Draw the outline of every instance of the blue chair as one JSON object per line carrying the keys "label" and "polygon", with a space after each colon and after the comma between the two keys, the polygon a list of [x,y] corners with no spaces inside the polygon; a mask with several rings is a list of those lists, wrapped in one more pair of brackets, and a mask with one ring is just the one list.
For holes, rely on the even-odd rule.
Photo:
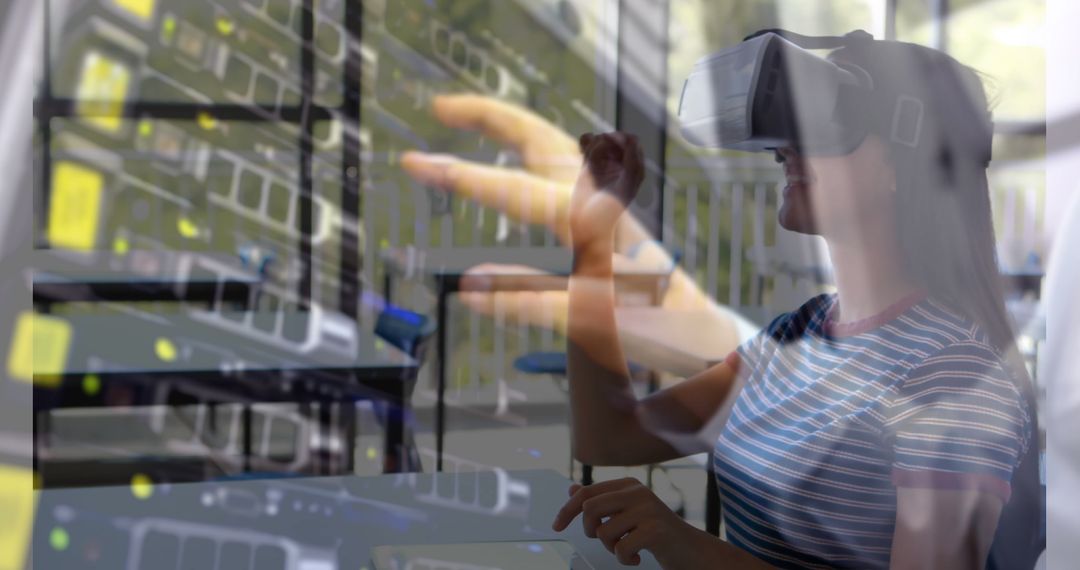
{"label": "blue chair", "polygon": [[436,329],[436,323],[425,316],[405,309],[387,304],[379,314],[374,331],[377,336],[409,355],[418,362],[422,360],[431,339]]}

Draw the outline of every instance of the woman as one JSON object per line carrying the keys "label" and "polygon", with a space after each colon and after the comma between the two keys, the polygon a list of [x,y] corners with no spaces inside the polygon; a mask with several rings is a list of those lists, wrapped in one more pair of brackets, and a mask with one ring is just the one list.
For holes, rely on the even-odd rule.
{"label": "woman", "polygon": [[570,378],[575,450],[579,460],[592,465],[632,465],[653,463],[710,450],[723,497],[727,542],[688,526],[634,479],[610,481],[584,488],[576,486],[552,526],[561,531],[580,513],[587,536],[599,538],[625,564],[636,564],[646,549],[666,568],[725,567],[984,568],[1000,520],[1030,517],[1030,511],[1002,516],[1016,478],[1031,471],[1033,417],[1028,382],[1014,360],[1014,348],[998,282],[986,174],[992,132],[985,96],[976,75],[945,54],[913,44],[869,41],[839,49],[830,58],[860,66],[872,76],[875,98],[911,94],[926,105],[919,143],[913,147],[890,142],[889,133],[872,133],[846,156],[803,156],[794,148],[776,149],[788,180],[778,222],[788,230],[820,235],[827,241],[838,293],[816,297],[776,321],[724,363],[638,402],[632,393],[615,326],[611,277],[614,227],[643,177],[635,139],[619,133],[581,137],[585,161],[571,201],[570,227],[575,260],[569,299]]}

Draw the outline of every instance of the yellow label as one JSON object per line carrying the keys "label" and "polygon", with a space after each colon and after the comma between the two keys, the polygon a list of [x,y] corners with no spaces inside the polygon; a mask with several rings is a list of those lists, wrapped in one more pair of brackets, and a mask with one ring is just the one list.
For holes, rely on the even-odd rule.
{"label": "yellow label", "polygon": [[55,247],[85,251],[92,250],[96,241],[100,205],[104,181],[101,173],[78,164],[69,162],[59,162],[54,166],[47,233],[48,242]]}
{"label": "yellow label", "polygon": [[113,0],[116,5],[145,21],[149,21],[152,17],[155,5],[155,0]]}
{"label": "yellow label", "polygon": [[8,372],[12,378],[54,388],[59,382],[59,376],[64,370],[72,333],[70,325],[67,321],[59,318],[36,314],[29,310],[19,315],[16,321],[12,344],[8,359]]}
{"label": "yellow label", "polygon": [[123,63],[107,57],[96,51],[90,51],[85,55],[76,92],[78,102],[78,113],[87,122],[103,130],[115,132],[121,128],[121,115],[130,79],[130,71]]}
{"label": "yellow label", "polygon": [[0,465],[0,569],[19,569],[27,567],[26,556],[32,532],[37,495],[34,491],[33,471],[8,465]]}

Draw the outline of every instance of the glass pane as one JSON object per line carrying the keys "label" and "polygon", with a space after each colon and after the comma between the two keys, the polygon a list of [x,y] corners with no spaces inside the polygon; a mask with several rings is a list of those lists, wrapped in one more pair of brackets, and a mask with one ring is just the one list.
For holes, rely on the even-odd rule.
{"label": "glass pane", "polygon": [[957,59],[985,74],[991,96],[998,100],[993,112],[997,120],[1019,119],[1040,121],[1045,119],[1046,79],[1045,35],[1045,0],[1019,0],[974,2],[957,0],[952,5],[948,25],[948,50]]}
{"label": "glass pane", "polygon": [[[951,55],[981,73],[992,100],[995,120],[1041,121],[1045,119],[1045,85],[1046,81],[1045,30],[1046,0],[949,0],[948,5],[948,19],[945,25],[945,46]],[[897,39],[928,45],[934,42],[934,24],[929,0],[898,0]]]}

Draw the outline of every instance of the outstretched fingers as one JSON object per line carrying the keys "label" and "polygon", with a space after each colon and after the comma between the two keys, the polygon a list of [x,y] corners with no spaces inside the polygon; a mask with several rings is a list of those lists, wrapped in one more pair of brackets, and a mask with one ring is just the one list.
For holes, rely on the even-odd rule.
{"label": "outstretched fingers", "polygon": [[431,154],[410,150],[402,155],[401,166],[408,175],[419,182],[445,191],[449,191],[487,207],[503,212],[519,222],[548,225],[560,239],[569,239],[565,220],[570,196],[569,189],[559,183],[519,170],[469,162],[449,155]]}
{"label": "outstretched fingers", "polygon": [[490,97],[472,94],[438,95],[433,102],[433,111],[437,119],[448,127],[478,131],[486,136],[512,147],[522,154],[526,168],[535,174],[567,183],[572,182],[581,159],[576,142],[562,130],[529,109]]}

